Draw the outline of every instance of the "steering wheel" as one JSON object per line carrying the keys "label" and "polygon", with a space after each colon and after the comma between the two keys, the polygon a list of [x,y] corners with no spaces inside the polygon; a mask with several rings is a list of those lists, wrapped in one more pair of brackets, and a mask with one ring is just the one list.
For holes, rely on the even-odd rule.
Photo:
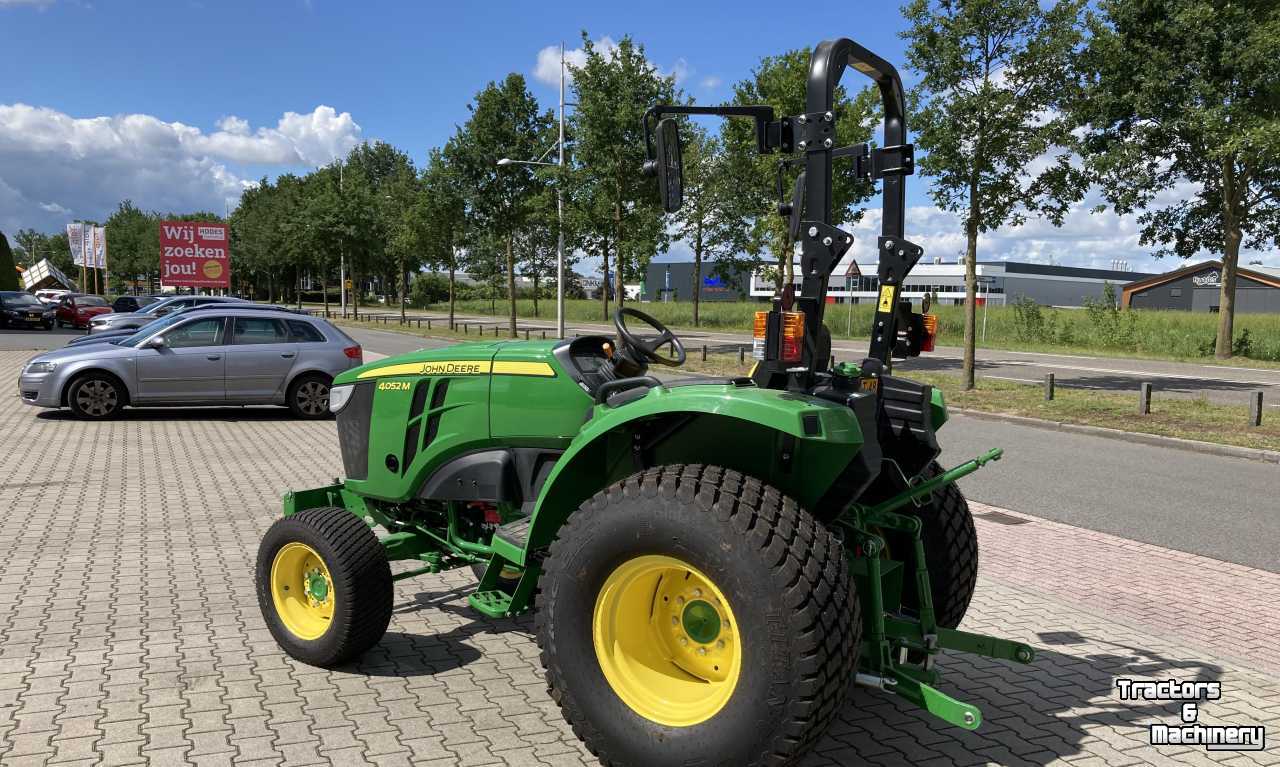
{"label": "steering wheel", "polygon": [[[667,366],[680,366],[686,361],[686,352],[680,340],[667,328],[651,316],[636,309],[625,307],[617,310],[614,318],[615,326],[621,339],[628,348],[634,350],[645,360]],[[625,317],[634,318],[646,324],[659,334],[655,337],[634,335],[627,327]],[[674,356],[665,356],[658,354],[658,349],[669,344],[674,348]]]}

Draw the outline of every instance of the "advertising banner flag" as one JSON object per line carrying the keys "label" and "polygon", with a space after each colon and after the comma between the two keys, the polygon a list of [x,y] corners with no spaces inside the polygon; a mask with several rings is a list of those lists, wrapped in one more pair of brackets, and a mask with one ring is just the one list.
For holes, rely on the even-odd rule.
{"label": "advertising banner flag", "polygon": [[94,232],[93,236],[94,242],[94,264],[96,268],[102,269],[106,269],[106,234],[105,227],[94,227]]}
{"label": "advertising banner flag", "polygon": [[213,222],[162,221],[159,225],[160,263],[161,283],[167,286],[230,288],[230,262],[228,229],[226,224]]}
{"label": "advertising banner flag", "polygon": [[66,224],[66,228],[70,250],[74,266],[85,266],[83,243],[83,225],[78,222]]}
{"label": "advertising banner flag", "polygon": [[83,240],[82,247],[82,256],[84,261],[84,265],[91,268],[95,267],[94,252],[94,226],[90,224],[88,225],[82,225],[81,230]]}

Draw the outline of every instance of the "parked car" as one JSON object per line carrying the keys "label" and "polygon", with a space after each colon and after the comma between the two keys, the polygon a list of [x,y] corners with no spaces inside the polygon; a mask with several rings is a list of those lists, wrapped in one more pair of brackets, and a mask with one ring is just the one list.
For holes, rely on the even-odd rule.
{"label": "parked car", "polygon": [[120,295],[112,303],[112,308],[115,313],[126,313],[139,311],[149,305],[157,302],[163,299],[163,296]]}
{"label": "parked car", "polygon": [[122,339],[68,347],[39,355],[26,364],[19,377],[20,396],[26,404],[46,408],[68,407],[76,417],[98,419],[116,416],[124,406],[258,405],[271,404],[289,407],[299,418],[328,418],[328,399],[332,379],[337,374],[362,364],[362,347],[327,320],[290,312],[254,310],[230,306],[172,315]]}
{"label": "parked car", "polygon": [[74,328],[89,327],[93,318],[99,315],[112,313],[112,309],[102,297],[94,295],[72,293],[63,296],[57,305],[55,317],[57,325],[61,327],[69,325]]}
{"label": "parked car", "polygon": [[62,289],[41,289],[34,292],[35,297],[43,303],[48,304],[55,305],[60,302],[61,298],[65,295],[72,293],[73,291]]}
{"label": "parked car", "polygon": [[[64,346],[81,346],[86,344],[110,342],[125,338],[147,328],[167,327],[180,317],[189,315],[190,312],[213,310],[225,308],[224,303],[216,303],[187,307],[170,313],[161,318],[155,319],[139,328],[129,328],[108,330],[86,335],[72,337]],[[298,313],[297,310],[275,305],[251,303],[237,304],[236,309],[279,311]]]}
{"label": "parked car", "polygon": [[23,291],[1,291],[0,296],[0,327],[10,328],[17,327],[31,327],[40,326],[47,330],[52,328],[54,320],[54,308],[46,305],[30,294]]}
{"label": "parked car", "polygon": [[118,313],[96,318],[90,323],[89,330],[91,334],[120,329],[137,329],[155,319],[185,308],[214,303],[246,303],[241,299],[218,296],[202,296],[184,295],[165,298],[134,312]]}

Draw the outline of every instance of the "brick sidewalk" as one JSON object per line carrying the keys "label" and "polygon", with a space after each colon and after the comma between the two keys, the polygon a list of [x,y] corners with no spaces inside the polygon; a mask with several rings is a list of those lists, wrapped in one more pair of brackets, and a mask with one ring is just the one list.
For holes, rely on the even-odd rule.
{"label": "brick sidewalk", "polygon": [[[8,448],[0,458],[0,764],[380,764],[467,765],[592,764],[546,695],[528,618],[489,621],[464,606],[470,576],[462,571],[398,582],[395,615],[386,639],[358,664],[339,672],[313,669],[282,656],[262,624],[254,595],[252,567],[260,534],[278,514],[280,491],[327,482],[341,471],[332,423],[293,422],[283,410],[156,411],[90,425],[25,407],[12,395],[17,367],[30,353],[0,353],[0,427]],[[975,504],[982,547],[979,590],[964,627],[1032,643],[1040,654],[1034,667],[1020,667],[959,655],[945,658],[943,690],[981,706],[985,721],[977,734],[946,728],[892,697],[858,690],[805,764],[1278,764],[1280,750],[1236,754],[1146,745],[1146,724],[1177,721],[1176,705],[1121,703],[1113,688],[1115,676],[1220,680],[1224,699],[1203,705],[1202,722],[1269,723],[1273,740],[1280,736],[1280,652],[1273,637],[1280,621],[1280,577]]]}

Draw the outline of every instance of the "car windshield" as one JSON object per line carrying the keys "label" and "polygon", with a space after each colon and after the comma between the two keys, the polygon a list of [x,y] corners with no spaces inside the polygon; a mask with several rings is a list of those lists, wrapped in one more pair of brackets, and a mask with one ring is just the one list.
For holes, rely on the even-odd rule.
{"label": "car windshield", "polygon": [[6,308],[43,308],[43,304],[34,296],[21,292],[7,292],[0,295],[0,301]]}
{"label": "car windshield", "polygon": [[134,346],[157,331],[190,317],[187,312],[175,312],[147,323],[139,328],[135,333],[125,337],[110,342],[122,346]]}
{"label": "car windshield", "polygon": [[76,304],[80,306],[108,306],[108,305],[103,298],[96,296],[80,296],[75,299]]}
{"label": "car windshield", "polygon": [[148,305],[144,308],[138,312],[144,314],[154,315],[159,311],[171,305],[177,299],[169,298],[167,299],[162,299]]}

